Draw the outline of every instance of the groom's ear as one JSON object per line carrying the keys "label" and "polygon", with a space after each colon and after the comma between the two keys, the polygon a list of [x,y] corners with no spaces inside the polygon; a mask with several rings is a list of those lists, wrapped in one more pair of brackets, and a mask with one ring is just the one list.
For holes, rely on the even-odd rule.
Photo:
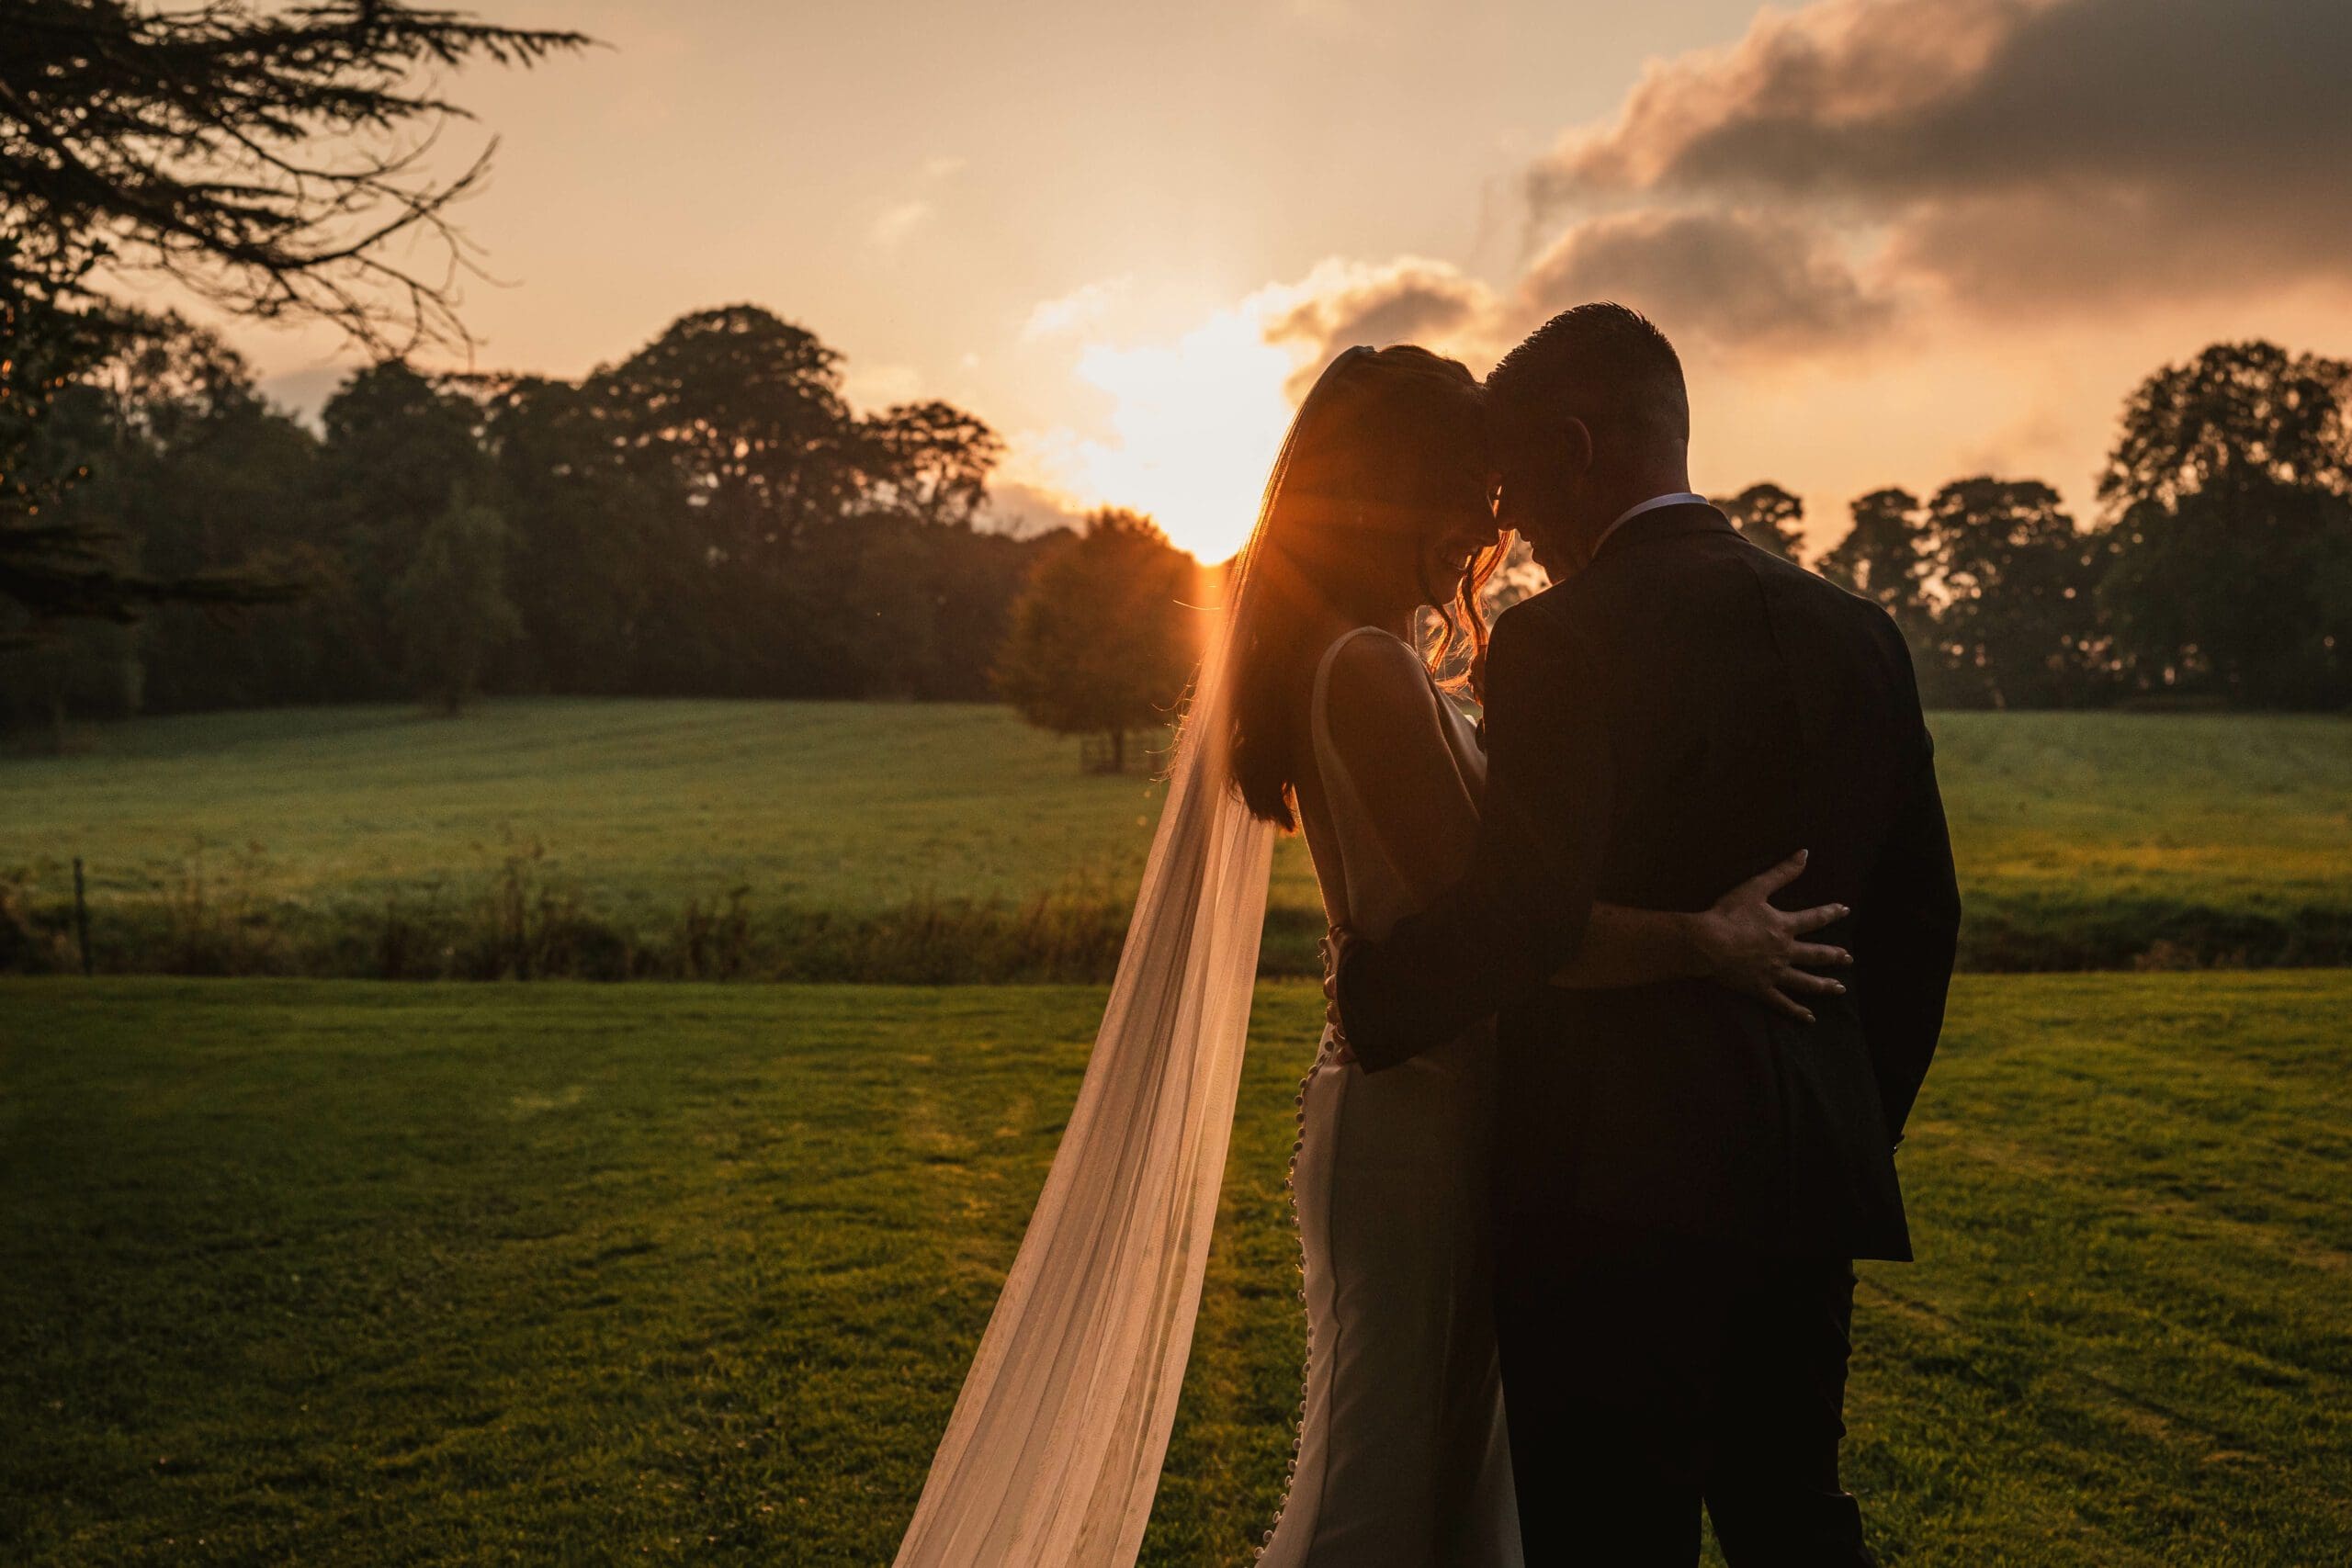
{"label": "groom's ear", "polygon": [[1559,458],[1566,471],[1579,478],[1589,475],[1595,462],[1597,450],[1589,426],[1580,417],[1570,415],[1562,420],[1558,434]]}

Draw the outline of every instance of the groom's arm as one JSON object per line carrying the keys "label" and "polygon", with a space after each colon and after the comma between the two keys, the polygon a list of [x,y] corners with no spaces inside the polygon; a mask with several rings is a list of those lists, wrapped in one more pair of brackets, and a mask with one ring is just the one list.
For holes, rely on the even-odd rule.
{"label": "groom's arm", "polygon": [[1520,613],[1506,615],[1497,626],[1487,667],[1486,716],[1489,761],[1478,837],[1468,874],[1429,908],[1400,922],[1384,941],[1351,943],[1336,980],[1336,1004],[1350,1047],[1367,1071],[1392,1066],[1456,1036],[1514,994],[1538,986],[1574,957],[1589,921],[1606,836],[1614,772],[1600,691],[1587,660],[1555,623]]}

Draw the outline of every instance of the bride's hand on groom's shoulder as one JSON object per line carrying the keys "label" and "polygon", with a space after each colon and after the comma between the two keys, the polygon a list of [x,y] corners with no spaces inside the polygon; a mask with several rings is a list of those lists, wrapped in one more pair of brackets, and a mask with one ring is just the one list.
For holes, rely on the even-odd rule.
{"label": "bride's hand on groom's shoulder", "polygon": [[1815,1016],[1800,998],[1841,994],[1846,987],[1833,976],[1817,971],[1849,966],[1852,957],[1845,948],[1804,940],[1808,935],[1849,915],[1850,909],[1840,904],[1826,904],[1791,912],[1775,908],[1770,901],[1773,894],[1795,880],[1805,867],[1809,853],[1802,849],[1775,866],[1733,887],[1694,920],[1695,937],[1707,978],[1728,988],[1754,997],[1802,1021],[1812,1022]]}

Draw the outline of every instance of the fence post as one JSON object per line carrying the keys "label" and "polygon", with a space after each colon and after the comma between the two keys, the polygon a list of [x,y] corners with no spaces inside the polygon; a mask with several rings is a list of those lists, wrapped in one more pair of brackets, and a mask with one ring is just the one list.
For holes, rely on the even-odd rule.
{"label": "fence post", "polygon": [[93,971],[85,887],[84,861],[77,855],[74,861],[74,883],[75,924],[83,973],[88,978]]}

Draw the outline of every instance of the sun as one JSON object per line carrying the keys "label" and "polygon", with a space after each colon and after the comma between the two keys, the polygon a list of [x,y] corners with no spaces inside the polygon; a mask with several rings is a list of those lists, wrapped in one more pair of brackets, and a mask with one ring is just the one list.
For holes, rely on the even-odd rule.
{"label": "sun", "polygon": [[1149,514],[1175,543],[1205,563],[1223,560],[1240,549],[1253,527],[1264,486],[1293,411],[1284,385],[1298,367],[1294,350],[1267,341],[1258,310],[1246,304],[1213,315],[1172,343],[1135,346],[1091,344],[1080,352],[1076,374],[1113,400],[1106,439],[1034,437],[1019,471],[1083,505],[1114,504]]}

